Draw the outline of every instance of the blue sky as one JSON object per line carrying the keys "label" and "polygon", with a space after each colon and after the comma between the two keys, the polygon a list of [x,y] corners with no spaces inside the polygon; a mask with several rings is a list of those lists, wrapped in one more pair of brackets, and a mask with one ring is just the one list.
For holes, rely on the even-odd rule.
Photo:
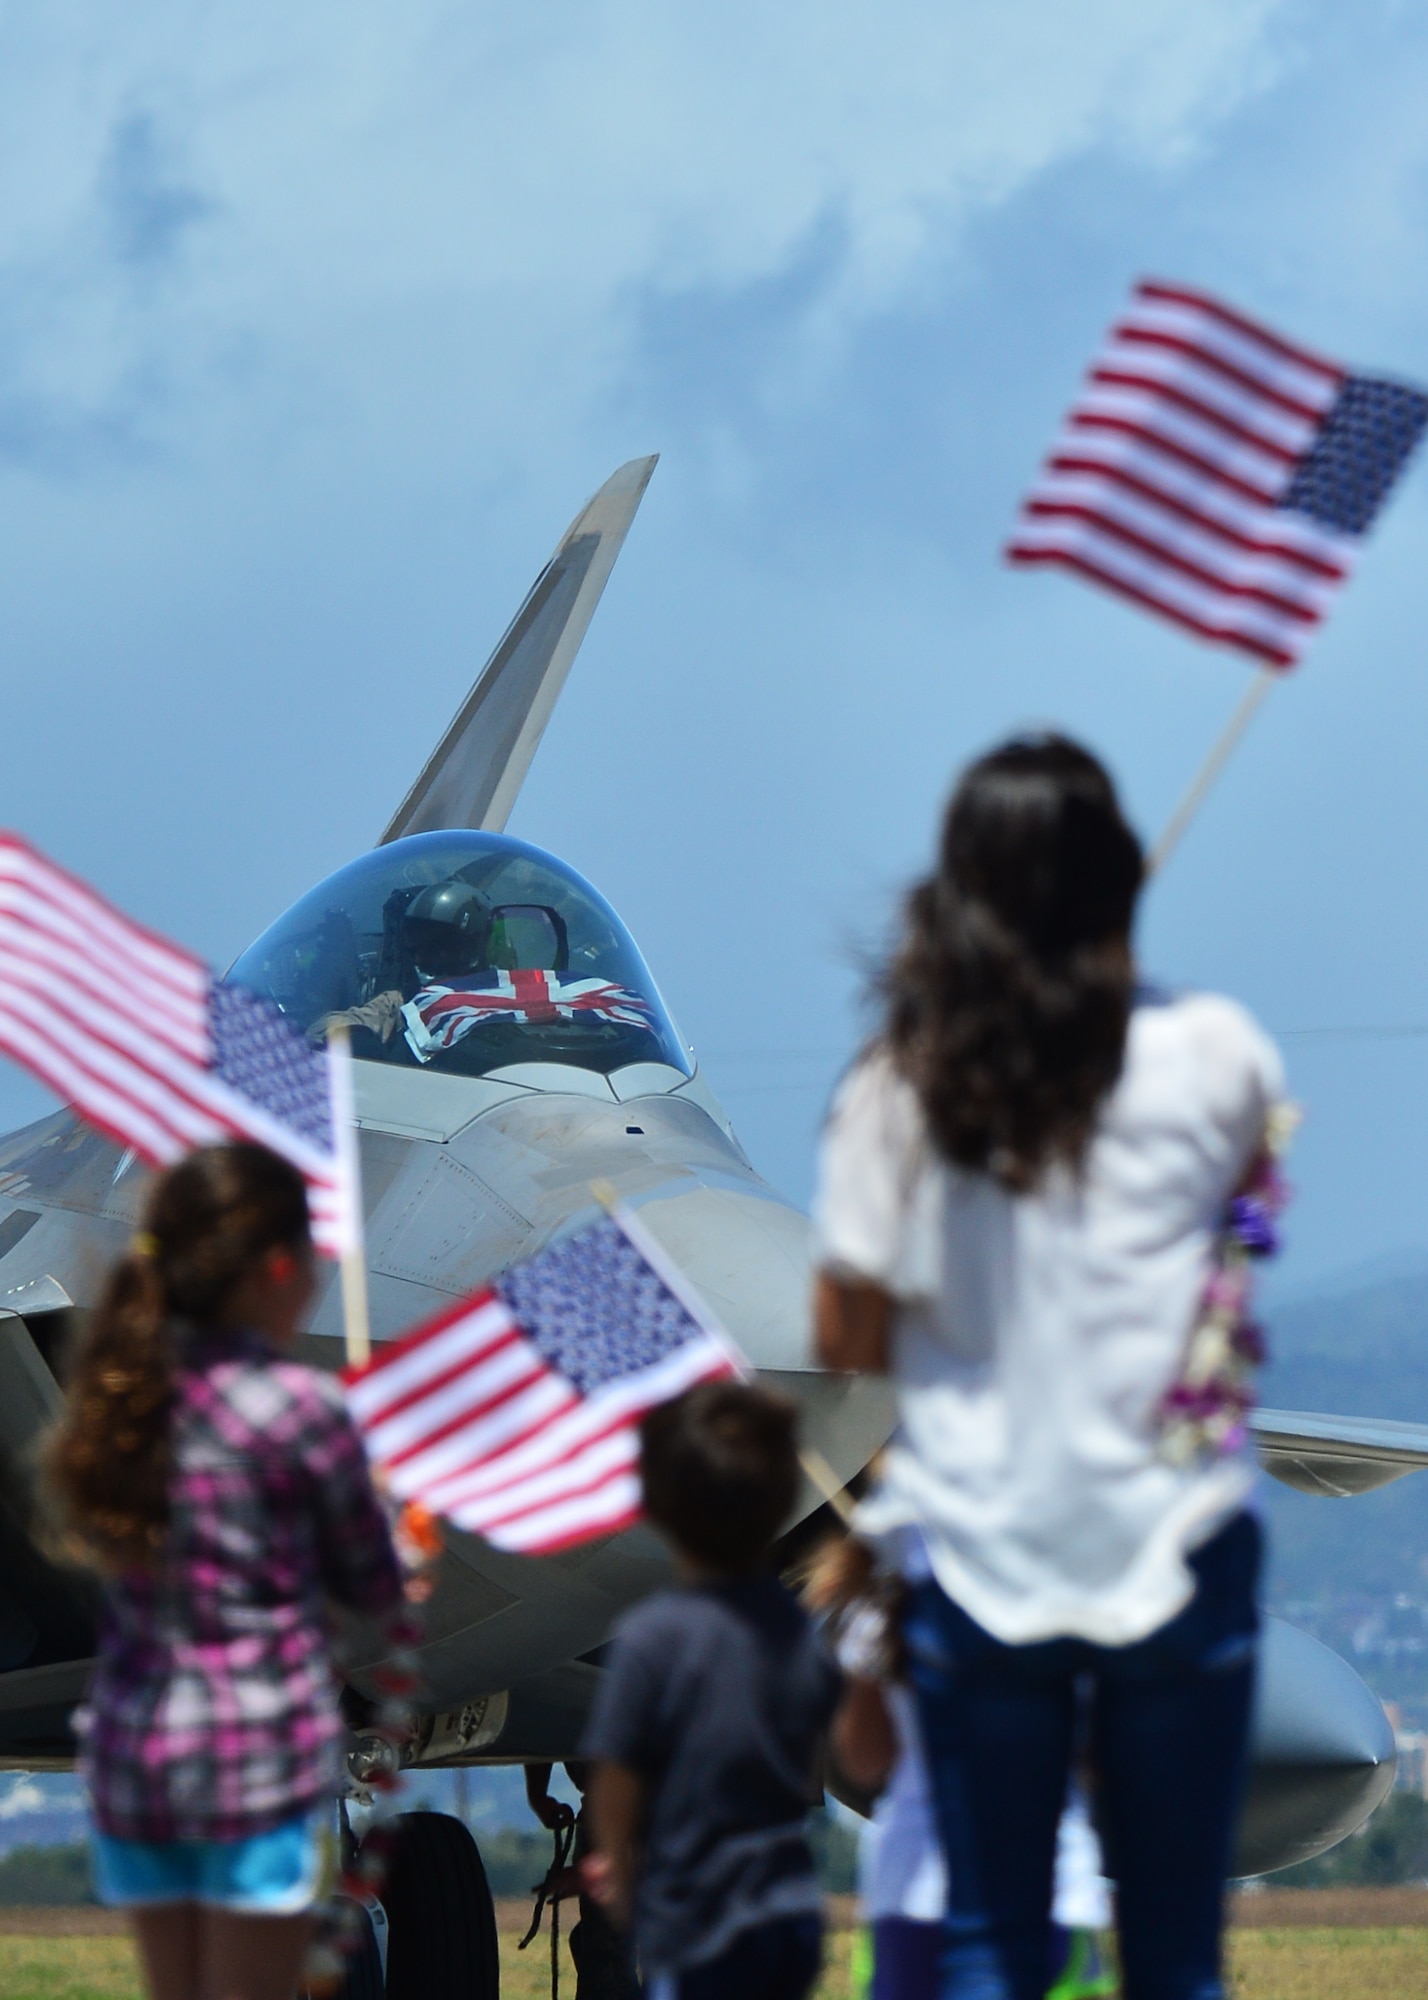
{"label": "blue sky", "polygon": [[[1054,720],[1104,751],[1144,831],[1163,821],[1250,671],[1067,579],[1004,570],[997,546],[1088,355],[1136,274],[1199,282],[1346,362],[1428,381],[1428,17],[1408,5],[1297,0],[893,0],[883,7],[547,3],[218,9],[146,0],[113,14],[59,0],[0,13],[0,671],[6,695],[6,817],[131,910],[224,962],[312,882],[374,839],[569,517],[618,462],[651,449],[664,456],[511,826],[568,856],[623,910],[761,1168],[803,1200],[826,1091],[859,1032],[857,959],[884,938],[898,893],[927,859],[943,792],[961,760],[1016,725]],[[1418,881],[1428,842],[1428,461],[1413,469],[1323,639],[1267,706],[1204,817],[1146,903],[1142,955],[1156,975],[1240,995],[1285,1042],[1308,1119],[1294,1168],[1301,1198],[1283,1285],[1428,1244],[1428,1037],[1339,1032],[1428,1027],[1428,912]],[[42,1096],[13,1074],[0,1077],[5,1122],[36,1112]]]}

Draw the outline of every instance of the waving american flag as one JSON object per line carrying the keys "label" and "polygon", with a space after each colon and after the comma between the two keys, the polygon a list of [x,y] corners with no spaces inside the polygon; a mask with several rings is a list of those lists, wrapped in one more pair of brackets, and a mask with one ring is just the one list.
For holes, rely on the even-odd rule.
{"label": "waving american flag", "polygon": [[1061,564],[1209,638],[1236,647],[1272,667],[1292,666],[1351,571],[1362,539],[1428,424],[1428,395],[1411,385],[1357,374],[1280,336],[1215,299],[1181,285],[1141,282],[1097,356],[1016,524],[1006,554],[1014,564]]}
{"label": "waving american flag", "polygon": [[649,1006],[637,993],[599,977],[565,982],[554,972],[534,969],[493,972],[491,986],[456,989],[433,984],[423,988],[402,1009],[409,1045],[420,1060],[428,1062],[433,1054],[450,1048],[478,1026],[500,1019],[533,1025],[585,1018],[650,1029]]}
{"label": "waving american flag", "polygon": [[738,1357],[717,1325],[632,1215],[622,1212],[547,1248],[488,1288],[445,1311],[381,1352],[367,1368],[346,1372],[348,1401],[374,1462],[393,1492],[510,1551],[545,1553],[629,1526],[639,1516],[638,1423],[644,1412],[704,1380],[741,1372]]}
{"label": "waving american flag", "polygon": [[86,1119],[154,1167],[168,1166],[194,1147],[233,1138],[255,1139],[291,1161],[307,1181],[315,1242],[337,1255],[357,1240],[356,1195],[348,1145],[334,1113],[333,1058],[313,1050],[271,1003],[240,988],[224,986],[195,956],[131,920],[16,834],[0,834],[0,1047],[50,1086]]}

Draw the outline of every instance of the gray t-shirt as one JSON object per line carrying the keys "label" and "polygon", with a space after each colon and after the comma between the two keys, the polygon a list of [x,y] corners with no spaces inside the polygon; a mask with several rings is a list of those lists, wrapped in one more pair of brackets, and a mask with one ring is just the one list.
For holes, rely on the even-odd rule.
{"label": "gray t-shirt", "polygon": [[644,1601],[615,1626],[607,1672],[588,1723],[580,1755],[617,1764],[636,1773],[648,1787],[648,1808],[635,1901],[635,1928],[646,1975],[668,1973],[709,1961],[750,1928],[790,1915],[818,1911],[819,1893],[805,1831],[806,1813],[819,1794],[815,1762],[839,1695],[840,1674],[800,1606],[773,1577],[758,1576],[662,1592]]}

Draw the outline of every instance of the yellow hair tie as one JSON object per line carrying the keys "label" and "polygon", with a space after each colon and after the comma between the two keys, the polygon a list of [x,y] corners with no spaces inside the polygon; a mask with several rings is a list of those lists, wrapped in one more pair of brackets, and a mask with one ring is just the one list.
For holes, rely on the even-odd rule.
{"label": "yellow hair tie", "polygon": [[132,1235],[130,1247],[133,1254],[141,1259],[156,1260],[161,1249],[157,1239],[151,1232],[141,1231]]}

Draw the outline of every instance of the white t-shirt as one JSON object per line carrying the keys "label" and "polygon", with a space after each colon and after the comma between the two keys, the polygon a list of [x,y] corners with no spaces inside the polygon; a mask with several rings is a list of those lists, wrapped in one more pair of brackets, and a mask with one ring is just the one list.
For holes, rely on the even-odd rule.
{"label": "white t-shirt", "polygon": [[858,1510],[857,1532],[875,1540],[920,1528],[938,1583],[975,1621],[1008,1644],[1072,1634],[1113,1646],[1141,1639],[1182,1609],[1193,1588],[1185,1558],[1242,1507],[1255,1477],[1251,1449],[1206,1464],[1172,1465],[1158,1451],[1157,1403],[1180,1371],[1225,1205],[1262,1139],[1269,1110],[1284,1094],[1277,1050],[1241,1007],[1215,995],[1139,1003],[1132,1013],[1122,1075],[1103,1108],[1079,1175],[1057,1168],[1033,1192],[1020,1196],[935,1154],[915,1092],[877,1052],[857,1066],[837,1093],[824,1142],[815,1217],[819,1263],[835,1275],[875,1282],[896,1299],[891,1356],[900,1427],[884,1458],[881,1486]]}

